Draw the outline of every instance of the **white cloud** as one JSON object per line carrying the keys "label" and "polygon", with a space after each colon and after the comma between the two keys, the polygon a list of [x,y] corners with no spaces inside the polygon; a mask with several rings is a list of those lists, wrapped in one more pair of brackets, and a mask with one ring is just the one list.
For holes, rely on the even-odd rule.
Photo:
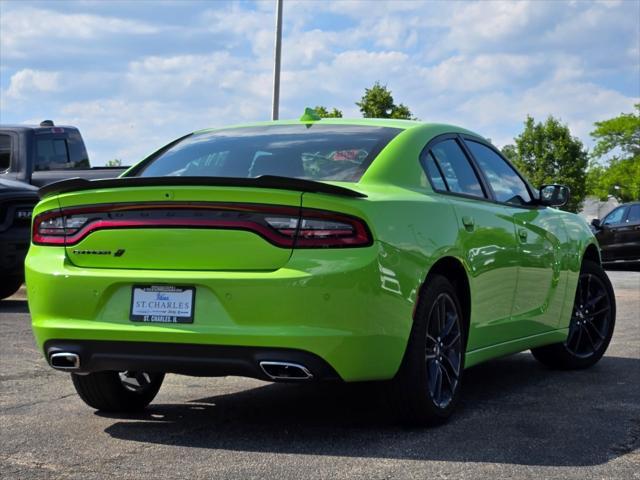
{"label": "white cloud", "polygon": [[128,34],[140,35],[159,32],[159,28],[147,23],[113,17],[88,14],[61,13],[55,11],[27,7],[7,10],[0,18],[0,41],[2,45],[2,53],[5,58],[19,57],[26,57],[33,53],[33,49],[57,49],[70,47],[74,49],[84,45],[74,45],[66,42],[82,42],[102,36]]}
{"label": "white cloud", "polygon": [[29,69],[24,69],[17,72],[11,76],[9,86],[4,94],[10,99],[21,99],[31,94],[41,92],[50,93],[59,90],[59,72],[40,71]]}

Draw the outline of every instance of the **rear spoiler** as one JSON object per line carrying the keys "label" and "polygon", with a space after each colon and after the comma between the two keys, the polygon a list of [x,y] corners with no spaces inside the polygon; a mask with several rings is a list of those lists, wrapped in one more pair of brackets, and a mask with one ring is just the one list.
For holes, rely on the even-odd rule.
{"label": "rear spoiler", "polygon": [[100,179],[90,180],[82,178],[73,178],[52,183],[42,187],[38,192],[41,199],[52,195],[87,190],[110,188],[143,187],[148,186],[209,186],[263,188],[267,188],[336,195],[357,198],[365,198],[365,194],[343,187],[316,181],[278,176],[265,175],[255,178],[223,177],[182,177],[178,176],[160,177],[124,177],[108,179]]}

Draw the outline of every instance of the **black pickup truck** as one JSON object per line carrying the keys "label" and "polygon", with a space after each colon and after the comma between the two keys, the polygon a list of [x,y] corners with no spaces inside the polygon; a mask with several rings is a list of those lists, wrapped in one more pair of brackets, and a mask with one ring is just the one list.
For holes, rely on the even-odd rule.
{"label": "black pickup truck", "polygon": [[89,179],[110,178],[119,176],[126,169],[122,167],[91,167],[83,139],[78,129],[71,126],[56,126],[51,120],[44,120],[39,126],[17,125],[0,125],[0,179],[7,179],[20,181],[40,187],[58,181],[76,177]]}
{"label": "black pickup truck", "polygon": [[57,181],[78,177],[88,179],[110,178],[119,176],[127,168],[123,167],[91,167],[82,137],[77,128],[69,126],[57,126],[51,121],[47,120],[37,126],[17,125],[0,125],[0,300],[10,296],[18,290],[24,279],[23,264],[30,242],[30,227],[32,210],[38,200],[38,188]]}
{"label": "black pickup truck", "polygon": [[32,211],[38,200],[37,188],[25,183],[0,178],[0,300],[10,296],[18,290],[24,279],[23,267],[24,259],[30,244],[30,230]]}

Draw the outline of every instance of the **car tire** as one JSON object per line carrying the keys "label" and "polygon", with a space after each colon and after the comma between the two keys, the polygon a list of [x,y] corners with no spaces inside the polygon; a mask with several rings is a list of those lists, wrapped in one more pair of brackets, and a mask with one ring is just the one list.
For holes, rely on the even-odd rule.
{"label": "car tire", "polygon": [[15,276],[8,276],[2,280],[2,282],[0,285],[0,300],[7,298],[11,296],[19,290],[24,281],[23,277]]}
{"label": "car tire", "polygon": [[600,264],[584,259],[580,273],[567,338],[564,342],[536,348],[531,350],[535,358],[549,368],[560,369],[581,369],[590,367],[600,360],[608,347],[614,331],[616,312],[615,296],[610,280]]}
{"label": "car tire", "polygon": [[126,372],[105,371],[86,374],[71,374],[73,384],[78,394],[87,405],[101,411],[110,412],[128,412],[142,410],[155,398],[162,384],[164,377],[164,373]]}
{"label": "car tire", "polygon": [[433,275],[428,280],[421,292],[414,316],[414,323],[401,368],[394,381],[397,412],[404,423],[417,426],[428,426],[441,424],[449,418],[459,401],[460,389],[464,367],[464,356],[466,344],[466,327],[457,293],[454,287],[446,277],[439,275]]}

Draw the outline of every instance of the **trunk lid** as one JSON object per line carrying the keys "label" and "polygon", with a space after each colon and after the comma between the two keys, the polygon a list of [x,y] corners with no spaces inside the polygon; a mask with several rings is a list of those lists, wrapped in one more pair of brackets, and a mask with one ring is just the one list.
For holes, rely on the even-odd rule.
{"label": "trunk lid", "polygon": [[[282,226],[288,218],[297,218],[300,210],[302,192],[260,188],[202,185],[176,185],[108,187],[104,188],[88,189],[60,194],[57,199],[64,213],[67,228],[66,253],[71,263],[79,267],[96,268],[185,270],[270,271],[280,268],[288,262],[293,248],[286,241],[287,232]],[[268,222],[279,222],[280,231],[274,230]],[[79,225],[77,233],[68,229]]]}

